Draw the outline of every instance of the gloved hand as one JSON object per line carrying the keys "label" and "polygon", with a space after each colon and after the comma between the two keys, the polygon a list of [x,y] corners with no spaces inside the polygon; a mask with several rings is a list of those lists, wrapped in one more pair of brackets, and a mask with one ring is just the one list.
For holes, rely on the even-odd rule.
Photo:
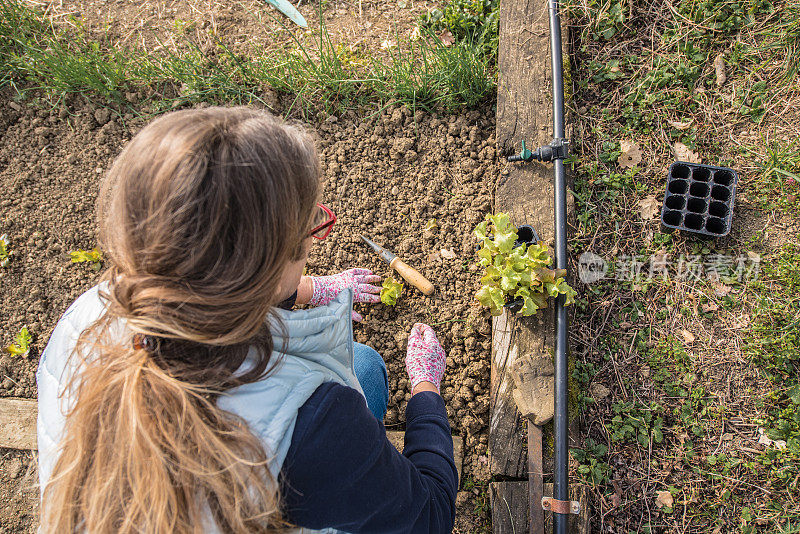
{"label": "gloved hand", "polygon": [[[354,294],[353,303],[373,303],[380,302],[379,294],[382,288],[371,284],[381,282],[381,277],[372,273],[369,269],[355,268],[334,275],[317,277],[311,277],[313,288],[312,296],[309,304],[316,306],[325,305],[332,301],[340,292],[347,288],[353,289]],[[359,322],[364,318],[353,310],[352,319]]]}
{"label": "gloved hand", "polygon": [[413,327],[408,339],[407,355],[405,359],[406,369],[410,379],[412,391],[420,382],[427,381],[433,383],[438,390],[445,370],[446,362],[446,355],[438,340],[434,331],[430,326],[417,322]]}

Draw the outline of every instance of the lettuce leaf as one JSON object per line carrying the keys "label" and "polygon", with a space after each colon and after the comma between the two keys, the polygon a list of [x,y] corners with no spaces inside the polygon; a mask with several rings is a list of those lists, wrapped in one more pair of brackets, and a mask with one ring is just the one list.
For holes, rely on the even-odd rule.
{"label": "lettuce leaf", "polygon": [[12,356],[26,356],[29,352],[32,338],[26,326],[24,326],[17,335],[13,343],[5,348],[5,351]]}
{"label": "lettuce leaf", "polygon": [[391,306],[395,305],[401,294],[403,286],[403,283],[398,282],[391,277],[388,277],[383,280],[382,287],[380,294],[381,303]]}

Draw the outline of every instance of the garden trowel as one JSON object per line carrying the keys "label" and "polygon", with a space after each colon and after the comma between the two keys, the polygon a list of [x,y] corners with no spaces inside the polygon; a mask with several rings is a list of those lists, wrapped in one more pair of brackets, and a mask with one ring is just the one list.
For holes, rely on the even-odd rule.
{"label": "garden trowel", "polygon": [[429,281],[419,272],[404,262],[394,254],[362,235],[361,239],[371,247],[391,268],[395,270],[410,284],[417,288],[424,294],[430,296],[434,291],[434,285]]}

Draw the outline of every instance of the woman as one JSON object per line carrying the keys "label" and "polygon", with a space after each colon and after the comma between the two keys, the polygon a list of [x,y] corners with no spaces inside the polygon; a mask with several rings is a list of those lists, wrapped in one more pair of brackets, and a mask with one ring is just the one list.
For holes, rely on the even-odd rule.
{"label": "woman", "polygon": [[[438,392],[446,357],[431,328],[417,323],[410,334],[406,362],[413,394],[407,408],[406,446],[402,456],[387,442],[382,421],[388,396],[385,364],[374,350],[352,342],[352,302],[375,302],[378,278],[362,268],[327,277],[301,276],[313,238],[325,239],[336,219],[331,211],[318,203],[320,169],[310,137],[265,113],[245,109],[210,108],[172,113],[149,124],[126,146],[102,183],[98,203],[100,242],[111,264],[99,284],[79,297],[62,316],[44,350],[37,375],[39,391],[39,448],[42,528],[48,532],[273,532],[299,527],[351,532],[446,532],[452,528],[457,477],[445,407]],[[316,306],[306,310],[289,311],[294,303]]]}

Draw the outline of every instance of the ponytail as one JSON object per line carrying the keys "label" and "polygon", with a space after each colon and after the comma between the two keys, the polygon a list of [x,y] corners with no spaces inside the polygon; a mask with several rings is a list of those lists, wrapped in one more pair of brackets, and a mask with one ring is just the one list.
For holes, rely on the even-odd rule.
{"label": "ponytail", "polygon": [[[318,193],[319,163],[310,137],[268,114],[241,108],[211,108],[171,113],[143,128],[115,161],[101,187],[98,209],[101,223],[100,241],[112,265],[102,278],[108,289],[100,294],[109,302],[106,313],[82,333],[72,354],[74,371],[64,393],[68,408],[60,454],[42,497],[42,525],[45,532],[194,533],[215,529],[227,533],[274,532],[287,527],[281,518],[278,485],[268,466],[268,452],[242,419],[217,407],[217,399],[229,389],[266,377],[273,347],[266,319],[277,302],[283,268],[296,258],[298,247],[308,233]],[[134,334],[157,337],[156,344],[133,343]]]}
{"label": "ponytail", "polygon": [[[285,526],[280,517],[276,483],[268,468],[267,457],[260,442],[248,429],[244,420],[215,406],[219,392],[206,387],[181,381],[162,368],[148,350],[129,347],[103,347],[100,356],[82,361],[82,371],[74,376],[67,389],[78,401],[68,415],[60,454],[51,480],[44,491],[42,524],[46,532],[151,532],[190,533],[207,531],[210,520],[222,531],[235,533],[275,531]],[[84,332],[83,339],[95,337],[105,329],[106,319]]]}

